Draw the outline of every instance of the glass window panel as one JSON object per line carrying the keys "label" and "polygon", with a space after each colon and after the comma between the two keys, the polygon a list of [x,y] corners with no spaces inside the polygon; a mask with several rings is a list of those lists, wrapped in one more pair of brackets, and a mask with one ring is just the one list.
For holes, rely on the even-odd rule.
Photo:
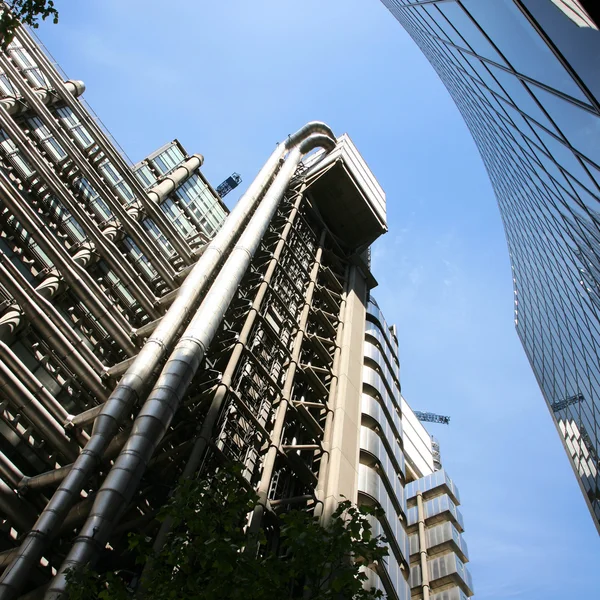
{"label": "glass window panel", "polygon": [[582,183],[581,184],[590,189],[595,189],[595,185],[587,173],[583,168],[582,164],[569,148],[547,132],[533,123],[532,125],[537,135],[547,149],[547,151],[557,163]]}
{"label": "glass window panel", "polygon": [[[411,14],[421,17],[423,24],[422,29],[427,32],[431,31],[440,38],[445,41],[447,40],[456,42],[449,37],[447,33],[445,33],[441,26],[441,20],[439,12],[436,9],[434,5],[428,4],[429,5],[424,5],[420,11],[410,11]],[[423,14],[423,9],[430,18]]]}
{"label": "glass window panel", "polygon": [[600,197],[597,191],[595,195],[585,188],[573,177],[567,176],[568,180],[574,188],[576,193],[584,204],[592,211],[598,216],[597,212],[600,208]]}
{"label": "glass window panel", "polygon": [[580,88],[560,63],[554,54],[512,0],[499,0],[484,2],[480,0],[462,0],[463,4],[491,39],[500,49],[516,71],[583,101],[588,101]]}
{"label": "glass window panel", "polygon": [[115,184],[119,182],[120,178],[111,163],[106,161],[99,167],[104,175],[111,183]]}
{"label": "glass window panel", "polygon": [[143,165],[134,172],[139,181],[141,182],[145,189],[149,188],[156,183],[157,180],[155,176],[152,172],[148,165]]}
{"label": "glass window panel", "polygon": [[[458,3],[454,2],[441,3],[436,5],[439,9],[454,26],[470,47],[476,54],[500,64],[504,65],[505,62],[468,15]],[[466,47],[464,41],[459,40],[458,45],[462,47]],[[445,32],[448,27],[444,27]],[[439,23],[443,22],[440,18]]]}
{"label": "glass window panel", "polygon": [[506,90],[506,94],[519,109],[527,115],[551,131],[556,132],[556,129],[544,113],[531,94],[525,84],[514,75],[508,72],[490,65],[490,69],[493,75],[499,82],[502,87]]}
{"label": "glass window panel", "polygon": [[13,88],[12,84],[5,73],[0,72],[0,91],[3,96],[17,96],[17,91]]}
{"label": "glass window panel", "polygon": [[554,2],[541,2],[537,0],[524,0],[524,4],[541,27],[590,90],[596,97],[600,99],[600,31],[591,23],[579,18],[576,13],[569,13],[562,9]]}
{"label": "glass window panel", "polygon": [[469,63],[472,68],[486,85],[489,88],[504,99],[509,99],[506,93],[494,78],[489,70],[481,60],[469,54],[464,54],[463,56]]}
{"label": "glass window panel", "polygon": [[535,86],[531,86],[533,91],[549,114],[556,123],[572,146],[585,155],[593,162],[600,165],[600,120],[599,116],[555,95]]}

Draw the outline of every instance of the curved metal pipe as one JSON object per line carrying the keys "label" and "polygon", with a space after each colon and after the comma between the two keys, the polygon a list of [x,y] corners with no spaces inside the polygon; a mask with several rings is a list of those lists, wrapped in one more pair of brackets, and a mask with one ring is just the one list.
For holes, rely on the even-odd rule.
{"label": "curved metal pipe", "polygon": [[132,497],[156,448],[162,439],[202,360],[221,323],[242,279],[246,272],[257,249],[273,218],[303,155],[319,145],[330,151],[335,147],[335,139],[321,134],[316,134],[301,142],[291,150],[287,159],[227,259],[206,296],[164,367],[158,380],[133,425],[132,434],[98,492],[91,514],[76,539],[72,548],[47,592],[47,598],[58,598],[64,590],[66,570],[77,567],[90,561],[103,546],[116,522]]}
{"label": "curved metal pipe", "polygon": [[20,310],[14,306],[9,308],[0,319],[0,340],[10,341],[21,323],[21,318],[22,314]]}
{"label": "curved metal pipe", "polygon": [[177,296],[152,335],[147,341],[105,404],[101,413],[96,419],[91,437],[69,473],[52,497],[38,519],[33,529],[23,540],[19,554],[5,571],[0,580],[0,599],[7,600],[16,596],[27,580],[28,574],[60,527],[61,522],[77,498],[84,484],[94,471],[99,460],[121,423],[154,380],[154,372],[170,350],[178,333],[197,306],[202,294],[219,263],[240,233],[253,210],[279,168],[281,160],[291,145],[300,143],[313,133],[328,132],[327,143],[334,146],[335,137],[327,125],[318,121],[305,125],[302,129],[276,148],[237,204],[179,289]]}

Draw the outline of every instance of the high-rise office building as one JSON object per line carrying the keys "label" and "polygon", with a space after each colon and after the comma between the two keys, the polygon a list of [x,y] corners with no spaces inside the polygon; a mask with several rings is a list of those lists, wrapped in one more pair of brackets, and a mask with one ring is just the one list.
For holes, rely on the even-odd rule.
{"label": "high-rise office building", "polygon": [[516,328],[579,481],[595,523],[600,531],[600,478],[598,474],[598,452],[600,448],[600,164],[600,33],[597,23],[578,0],[452,0],[446,1],[382,0],[425,54],[450,92],[474,138],[495,189],[507,237],[513,273]]}
{"label": "high-rise office building", "polygon": [[370,582],[389,597],[441,600],[465,600],[473,594],[472,577],[465,564],[469,560],[466,545],[462,537],[463,519],[457,506],[460,502],[457,488],[441,466],[431,437],[400,393],[397,329],[388,326],[374,298],[370,295],[367,307],[364,352],[358,496],[360,502],[376,502],[386,511],[382,524],[374,523],[374,530],[385,535],[389,542],[389,555],[386,565],[370,575]]}
{"label": "high-rise office building", "polygon": [[32,38],[21,29],[6,53],[0,56],[0,260],[0,597],[4,600],[31,593],[56,598],[65,587],[64,570],[94,560],[100,570],[135,568],[127,554],[127,532],[142,530],[159,545],[169,525],[154,518],[181,477],[208,474],[224,460],[239,462],[260,499],[248,526],[270,530],[278,514],[292,506],[318,511],[326,519],[342,497],[380,505],[386,514],[372,525],[390,541],[390,559],[370,570],[370,581],[392,598],[459,599],[471,594],[464,553],[455,488],[442,471],[435,472],[431,440],[400,395],[397,341],[369,294],[376,282],[368,269],[368,246],[386,230],[385,195],[347,134],[336,138],[326,124],[310,123],[279,145],[230,214],[201,172],[202,156],[187,154],[176,139],[134,166],[128,163],[80,99],[82,82],[65,82]]}

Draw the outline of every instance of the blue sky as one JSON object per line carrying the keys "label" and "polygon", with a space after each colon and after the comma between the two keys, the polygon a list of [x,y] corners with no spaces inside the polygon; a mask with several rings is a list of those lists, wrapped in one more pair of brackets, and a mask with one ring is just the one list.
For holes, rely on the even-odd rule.
{"label": "blue sky", "polygon": [[[451,415],[451,425],[430,427],[440,440],[444,465],[460,488],[477,599],[549,600],[588,597],[597,586],[596,564],[600,541],[514,329],[510,266],[496,201],[474,144],[449,95],[415,45],[378,0],[279,0],[215,2],[130,0],[105,0],[94,2],[59,2],[60,25],[40,27],[41,38],[70,77],[87,82],[86,99],[135,162],[176,136],[189,151],[205,154],[204,172],[215,186],[236,170],[248,185],[276,144],[308,120],[326,120],[337,134],[348,132],[387,193],[389,233],[374,245],[373,270],[381,285],[374,292],[389,322],[398,324],[403,393],[414,408]],[[231,205],[238,197],[233,192],[227,199]]]}

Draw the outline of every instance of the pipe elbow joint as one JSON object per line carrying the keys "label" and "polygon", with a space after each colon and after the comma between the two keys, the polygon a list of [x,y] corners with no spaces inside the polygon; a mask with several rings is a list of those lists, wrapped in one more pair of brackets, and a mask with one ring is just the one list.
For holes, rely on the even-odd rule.
{"label": "pipe elbow joint", "polygon": [[302,141],[299,146],[299,151],[304,155],[318,147],[322,147],[326,153],[330,152],[336,147],[336,138],[326,134],[315,133]]}
{"label": "pipe elbow joint", "polygon": [[192,155],[191,154],[190,158],[197,158],[199,161],[199,166],[202,166],[204,163],[204,157],[202,154],[196,153]]}
{"label": "pipe elbow joint", "polygon": [[83,81],[79,80],[69,80],[64,84],[68,90],[73,96],[78,97],[82,95],[85,91],[86,87]]}
{"label": "pipe elbow joint", "polygon": [[306,139],[313,134],[320,134],[328,136],[334,140],[337,138],[331,129],[326,123],[319,121],[311,121],[303,126],[296,132],[288,137],[285,143],[285,146],[288,150]]}

